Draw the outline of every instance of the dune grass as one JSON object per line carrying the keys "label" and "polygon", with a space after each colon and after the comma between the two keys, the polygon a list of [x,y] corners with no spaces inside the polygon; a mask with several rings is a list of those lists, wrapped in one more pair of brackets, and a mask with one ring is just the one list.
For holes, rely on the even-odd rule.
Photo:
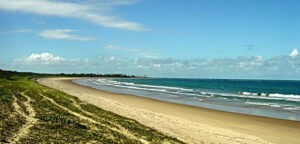
{"label": "dune grass", "polygon": [[184,143],[174,138],[163,134],[152,128],[143,125],[132,119],[126,118],[111,112],[104,110],[93,105],[82,102],[76,97],[72,96],[60,91],[40,85],[30,79],[33,78],[22,75],[14,75],[2,77],[0,76],[0,143],[12,142],[25,143],[109,143]]}

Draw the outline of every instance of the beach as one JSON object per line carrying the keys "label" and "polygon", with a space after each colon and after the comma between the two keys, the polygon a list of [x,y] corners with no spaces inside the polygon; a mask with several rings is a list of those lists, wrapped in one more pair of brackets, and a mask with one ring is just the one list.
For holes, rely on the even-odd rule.
{"label": "beach", "polygon": [[136,120],[142,124],[158,130],[165,134],[176,137],[178,139],[188,143],[269,143],[292,144],[300,143],[300,121],[295,121],[285,120],[242,114],[221,111],[174,103],[165,102],[148,98],[124,94],[115,93],[103,91],[88,87],[73,83],[72,80],[77,78],[42,78],[37,80],[40,84],[63,91],[78,98],[83,101],[97,106],[103,109],[116,113],[125,117],[131,118]]}

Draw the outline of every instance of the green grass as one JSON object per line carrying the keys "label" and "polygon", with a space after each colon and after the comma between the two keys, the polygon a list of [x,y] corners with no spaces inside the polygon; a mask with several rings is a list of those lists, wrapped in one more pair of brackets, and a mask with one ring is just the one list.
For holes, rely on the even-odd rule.
{"label": "green grass", "polygon": [[[63,92],[40,85],[29,79],[34,76],[29,77],[25,75],[19,75],[15,74],[2,77],[0,71],[0,142],[9,142],[13,140],[13,136],[17,134],[22,127],[27,124],[28,119],[26,118],[32,113],[27,106],[26,103],[30,99],[29,105],[32,107],[35,114],[34,119],[37,119],[37,122],[31,125],[27,132],[17,141],[20,143],[102,143],[141,143],[146,140],[149,143],[183,143],[175,138],[165,135],[154,129],[143,125],[132,119],[127,118],[108,111],[104,110],[93,105],[81,102],[78,98],[69,95]],[[15,105],[19,105],[19,110],[26,115],[25,117],[16,111]]]}

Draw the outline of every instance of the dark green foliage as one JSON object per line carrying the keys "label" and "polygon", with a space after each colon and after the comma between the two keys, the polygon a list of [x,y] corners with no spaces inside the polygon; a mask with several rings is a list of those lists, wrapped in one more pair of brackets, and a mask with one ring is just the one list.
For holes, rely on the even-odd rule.
{"label": "dark green foliage", "polygon": [[57,76],[66,77],[107,77],[124,78],[132,78],[137,77],[133,75],[115,74],[102,74],[84,73],[77,73],[67,74],[63,73],[57,74],[44,74],[28,72],[21,72],[11,71],[1,70],[0,68],[0,78],[3,78],[9,80],[17,80],[23,77],[32,77],[30,78],[39,77],[52,77],[54,76],[59,77]]}
{"label": "dark green foliage", "polygon": [[11,102],[13,101],[12,92],[9,90],[5,88],[0,87],[0,103],[4,103]]}
{"label": "dark green foliage", "polygon": [[39,119],[45,122],[56,123],[70,125],[72,125],[78,128],[87,129],[87,126],[80,123],[76,120],[66,116],[53,113],[53,114],[44,115],[38,116]]}

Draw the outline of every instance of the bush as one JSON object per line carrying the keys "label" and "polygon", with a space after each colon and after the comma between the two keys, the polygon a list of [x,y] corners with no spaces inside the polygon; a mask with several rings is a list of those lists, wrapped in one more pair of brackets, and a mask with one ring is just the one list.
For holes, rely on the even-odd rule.
{"label": "bush", "polygon": [[0,101],[1,103],[6,102],[12,102],[13,100],[12,93],[6,89],[1,87],[0,88]]}

